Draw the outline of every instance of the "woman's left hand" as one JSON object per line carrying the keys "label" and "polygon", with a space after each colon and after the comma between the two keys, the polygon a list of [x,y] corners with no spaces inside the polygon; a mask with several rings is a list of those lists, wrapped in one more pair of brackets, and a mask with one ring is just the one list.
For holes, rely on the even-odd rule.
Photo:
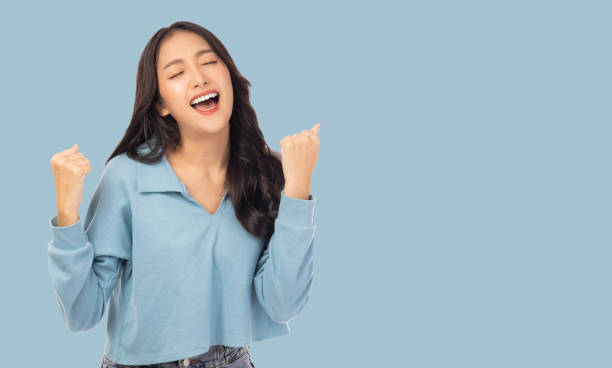
{"label": "woman's left hand", "polygon": [[291,136],[287,136],[280,141],[281,151],[281,158],[285,182],[284,193],[288,196],[301,199],[308,199],[310,194],[310,187],[312,175],[317,161],[319,144],[318,131],[321,124],[317,123],[309,130],[304,130],[300,133],[295,134]]}

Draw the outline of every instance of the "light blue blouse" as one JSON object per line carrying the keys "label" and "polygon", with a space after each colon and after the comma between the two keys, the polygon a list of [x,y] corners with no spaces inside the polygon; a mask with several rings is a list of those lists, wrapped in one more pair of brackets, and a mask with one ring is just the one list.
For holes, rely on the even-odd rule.
{"label": "light blue blouse", "polygon": [[107,162],[98,181],[84,221],[80,217],[75,224],[57,227],[57,215],[50,218],[52,239],[48,245],[48,268],[63,317],[72,332],[93,328],[102,318],[108,301],[107,341],[104,351],[109,359],[120,364],[143,365],[177,360],[207,352],[209,345],[246,346],[255,341],[291,333],[288,322],[301,312],[309,300],[313,278],[314,211],[316,197],[310,193],[308,201],[287,196],[282,191],[278,215],[268,248],[262,253],[264,242],[247,232],[238,221],[227,190],[219,207],[213,215],[207,212],[190,194],[165,157],[156,164],[144,164],[131,159],[124,153]]}

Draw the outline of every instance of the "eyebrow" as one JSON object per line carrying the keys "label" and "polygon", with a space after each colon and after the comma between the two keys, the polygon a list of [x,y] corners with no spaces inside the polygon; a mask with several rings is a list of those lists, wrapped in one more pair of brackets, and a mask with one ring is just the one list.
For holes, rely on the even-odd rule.
{"label": "eyebrow", "polygon": [[[197,57],[203,54],[205,54],[214,51],[211,49],[202,49],[195,54],[195,57]],[[176,59],[168,63],[162,70],[164,70],[171,66],[171,65],[182,62],[184,60],[180,59]]]}

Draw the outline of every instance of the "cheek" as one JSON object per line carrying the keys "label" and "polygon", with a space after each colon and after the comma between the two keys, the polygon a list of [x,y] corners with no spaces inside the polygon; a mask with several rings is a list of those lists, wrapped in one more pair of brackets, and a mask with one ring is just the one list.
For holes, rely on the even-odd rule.
{"label": "cheek", "polygon": [[229,99],[233,102],[233,89],[231,80],[231,76],[229,73],[229,71],[226,71],[225,82],[225,91],[227,91],[226,95],[229,95]]}
{"label": "cheek", "polygon": [[169,106],[178,107],[185,105],[184,96],[185,86],[183,86],[184,82],[178,81],[177,82],[165,83],[160,86],[160,94],[164,100]]}

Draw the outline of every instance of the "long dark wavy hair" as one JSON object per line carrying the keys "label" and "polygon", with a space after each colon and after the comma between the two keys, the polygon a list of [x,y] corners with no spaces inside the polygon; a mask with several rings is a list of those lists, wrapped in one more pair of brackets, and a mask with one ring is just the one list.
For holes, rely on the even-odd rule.
{"label": "long dark wavy hair", "polygon": [[[229,70],[233,89],[233,109],[230,120],[230,155],[227,172],[228,195],[231,199],[238,220],[249,233],[265,241],[266,246],[274,230],[274,221],[277,216],[280,202],[280,193],[285,184],[280,157],[269,148],[259,127],[255,111],[251,104],[249,88],[252,84],[242,76],[222,42],[208,30],[201,26],[190,22],[180,21],[156,31],[143,50],[138,66],[134,107],[131,121],[123,137],[106,162],[125,152],[128,157],[143,163],[150,164],[160,161],[168,149],[175,149],[180,142],[180,132],[176,120],[169,114],[164,117],[160,116],[155,107],[156,102],[161,101],[158,87],[157,70],[157,58],[162,41],[178,30],[190,31],[204,38],[218,57],[222,59]],[[144,153],[137,149],[143,142],[151,149]]]}

